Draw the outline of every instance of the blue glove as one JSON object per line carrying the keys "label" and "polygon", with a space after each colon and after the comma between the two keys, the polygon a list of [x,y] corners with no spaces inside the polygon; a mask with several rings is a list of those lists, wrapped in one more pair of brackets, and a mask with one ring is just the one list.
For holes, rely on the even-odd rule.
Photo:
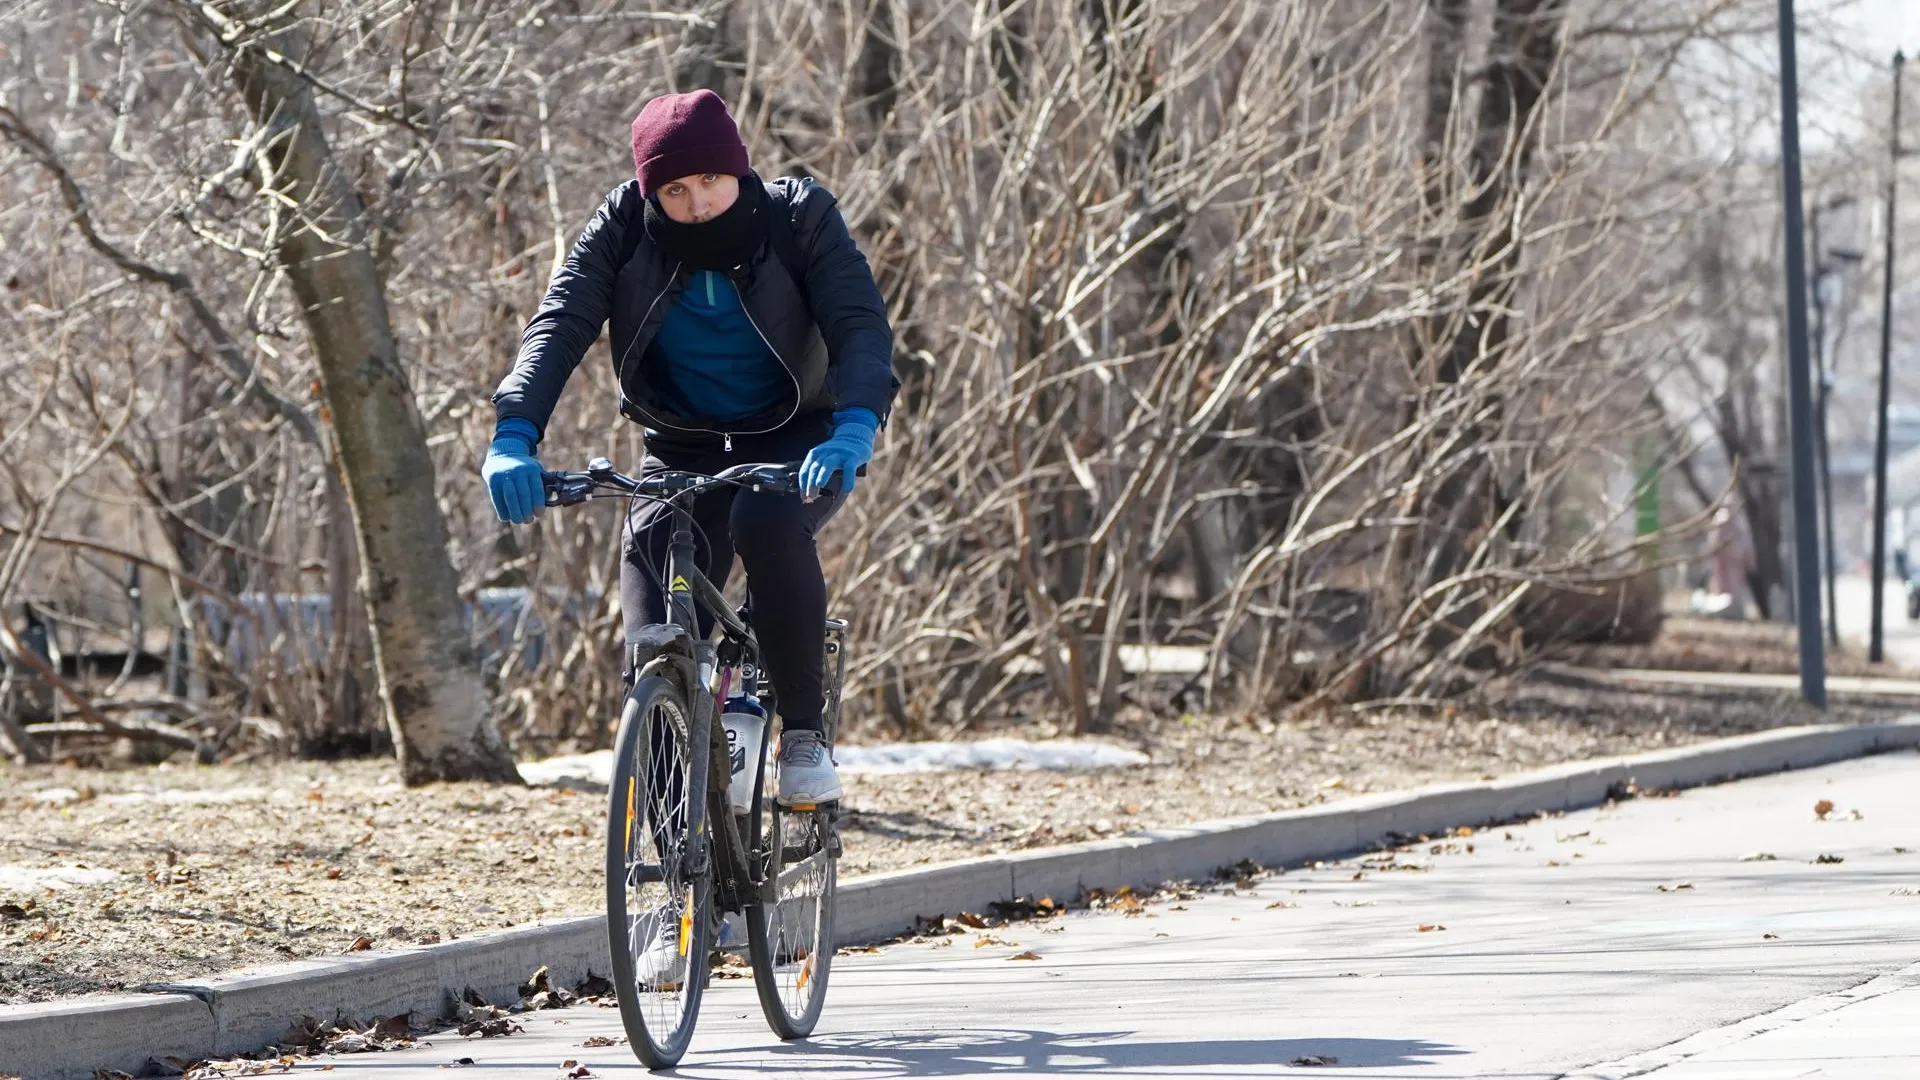
{"label": "blue glove", "polygon": [[836,472],[844,477],[841,494],[850,494],[855,487],[857,470],[871,461],[875,437],[879,424],[878,418],[870,409],[855,407],[834,413],[835,426],[830,438],[809,452],[801,465],[799,476],[802,500],[810,503],[830,485]]}
{"label": "blue glove", "polygon": [[533,455],[533,446],[537,433],[528,421],[516,417],[500,421],[482,468],[482,475],[487,484],[494,510],[501,521],[519,524],[531,523],[537,509],[545,504],[543,470]]}

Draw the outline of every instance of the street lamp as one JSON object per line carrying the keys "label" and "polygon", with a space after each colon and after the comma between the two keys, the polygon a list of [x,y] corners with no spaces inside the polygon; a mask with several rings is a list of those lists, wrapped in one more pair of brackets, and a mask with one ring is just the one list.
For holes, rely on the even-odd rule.
{"label": "street lamp", "polygon": [[1874,663],[1884,660],[1884,577],[1886,562],[1886,542],[1890,377],[1897,216],[1898,164],[1902,156],[1900,139],[1902,74],[1907,57],[1898,50],[1893,57],[1893,99],[1890,135],[1891,160],[1887,182],[1883,299],[1874,470],[1869,660]]}
{"label": "street lamp", "polygon": [[1779,48],[1781,79],[1781,153],[1787,312],[1792,485],[1794,515],[1796,588],[1801,600],[1796,606],[1802,696],[1811,706],[1826,706],[1825,643],[1820,633],[1818,604],[1804,601],[1817,597],[1819,587],[1811,430],[1812,410],[1809,364],[1803,185],[1798,110],[1796,30],[1793,0],[1779,0]]}
{"label": "street lamp", "polygon": [[1815,204],[1810,216],[1811,245],[1814,263],[1813,299],[1813,365],[1818,391],[1814,412],[1815,442],[1817,450],[1823,525],[1822,543],[1826,583],[1827,632],[1830,644],[1838,647],[1836,546],[1833,513],[1831,459],[1829,429],[1829,402],[1834,382],[1826,357],[1826,315],[1831,287],[1842,287],[1840,275],[1842,268],[1862,262],[1863,253],[1848,249],[1827,250],[1822,244],[1820,225],[1823,214],[1853,207],[1858,200],[1850,194],[1837,194]]}

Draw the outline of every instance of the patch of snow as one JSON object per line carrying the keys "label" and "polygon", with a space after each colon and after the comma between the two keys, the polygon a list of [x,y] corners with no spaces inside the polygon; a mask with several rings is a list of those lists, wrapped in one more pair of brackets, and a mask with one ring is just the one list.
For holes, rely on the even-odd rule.
{"label": "patch of snow", "polygon": [[924,742],[839,746],[833,753],[841,771],[851,773],[897,773],[950,771],[962,769],[1086,770],[1146,765],[1151,759],[1144,753],[1106,743],[1087,740],[1030,741],[1007,737],[968,742]]}
{"label": "patch of snow", "polygon": [[0,888],[27,891],[42,889],[60,890],[74,886],[104,884],[120,876],[111,870],[81,866],[43,868],[14,864],[0,864]]}
{"label": "patch of snow", "polygon": [[[1070,739],[1042,741],[998,738],[969,742],[918,742],[836,746],[834,755],[839,771],[845,774],[929,773],[973,769],[1001,770],[1007,769],[1063,771],[1130,767],[1149,763],[1148,754],[1102,742]],[[606,786],[612,777],[612,751],[606,750],[570,755],[519,764],[519,772],[530,785],[555,785],[571,781]]]}
{"label": "patch of snow", "polygon": [[[1132,674],[1148,673],[1165,675],[1198,674],[1206,670],[1208,659],[1207,648],[1198,646],[1145,645],[1118,645],[1115,656],[1123,671]],[[1044,666],[1036,656],[1018,656],[1007,661],[1002,667],[1007,673],[1035,675],[1044,673]],[[1064,648],[1059,651],[1062,662],[1066,661],[1067,654]]]}
{"label": "patch of snow", "polygon": [[565,755],[534,761],[520,763],[517,770],[528,784],[538,786],[558,785],[565,781],[584,782],[605,786],[611,782],[613,754],[611,750],[602,750],[583,754]]}
{"label": "patch of snow", "polygon": [[270,796],[266,789],[255,787],[241,787],[228,789],[199,790],[193,789],[162,789],[146,788],[102,796],[101,801],[114,804],[129,803],[157,803],[167,805],[214,805],[265,802]]}
{"label": "patch of snow", "polygon": [[[265,802],[270,795],[264,788],[244,787],[225,789],[176,789],[143,787],[99,796],[99,801],[109,804],[217,805]],[[82,794],[73,788],[57,787],[30,793],[29,798],[54,806],[61,806],[82,800]]]}

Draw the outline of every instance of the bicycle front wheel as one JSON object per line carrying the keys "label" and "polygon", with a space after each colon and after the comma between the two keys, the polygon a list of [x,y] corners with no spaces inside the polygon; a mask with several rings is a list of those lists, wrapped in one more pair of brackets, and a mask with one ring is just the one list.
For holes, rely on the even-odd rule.
{"label": "bicycle front wheel", "polygon": [[791,810],[769,802],[765,843],[772,900],[749,907],[747,914],[750,959],[757,993],[770,1028],[783,1040],[801,1039],[812,1033],[823,1006],[835,945],[833,935],[834,892],[837,881],[838,836],[830,809]]}
{"label": "bicycle front wheel", "polygon": [[615,987],[624,1028],[637,1058],[651,1070],[677,1065],[689,1045],[707,978],[712,932],[711,916],[712,874],[705,809],[708,763],[706,723],[693,716],[678,688],[661,677],[648,677],[637,684],[626,698],[614,752],[606,859],[608,931]]}

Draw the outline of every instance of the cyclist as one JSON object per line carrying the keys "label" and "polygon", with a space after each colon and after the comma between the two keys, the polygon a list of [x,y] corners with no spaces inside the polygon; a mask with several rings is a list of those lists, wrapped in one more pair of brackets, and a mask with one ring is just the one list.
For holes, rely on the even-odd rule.
{"label": "cyclist", "polygon": [[[751,169],[746,146],[724,102],[708,89],[649,100],[631,125],[635,177],[612,190],[574,244],[525,330],[516,361],[493,396],[499,420],[482,469],[495,511],[504,522],[529,523],[544,500],[537,446],[568,377],[608,320],[622,416],[644,426],[645,473],[669,468],[711,474],[738,462],[802,460],[798,495],[714,489],[694,502],[702,572],[723,587],[736,551],[745,567],[753,623],[782,723],[775,797],[786,805],[831,801],[844,794],[822,733],[826,587],[816,547],[816,533],[851,492],[899,387],[892,368],[892,333],[878,287],[831,194],[808,179],[762,180]],[[671,522],[660,505],[638,501],[624,542],[619,595],[629,642],[639,627],[668,621],[657,568],[666,565]]]}

